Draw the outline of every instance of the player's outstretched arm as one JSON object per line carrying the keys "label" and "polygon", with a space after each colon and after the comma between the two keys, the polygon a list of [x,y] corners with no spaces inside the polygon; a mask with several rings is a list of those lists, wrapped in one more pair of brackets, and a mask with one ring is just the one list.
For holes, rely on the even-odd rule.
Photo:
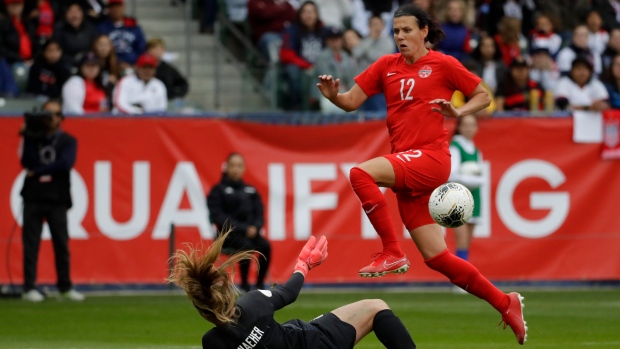
{"label": "player's outstretched arm", "polygon": [[491,102],[491,98],[486,90],[480,83],[468,97],[469,99],[467,103],[458,108],[454,108],[449,101],[442,99],[434,99],[428,103],[437,105],[436,107],[432,107],[431,110],[439,113],[445,116],[452,117],[458,117],[475,113],[489,106]]}
{"label": "player's outstretched arm", "polygon": [[327,246],[327,240],[324,235],[317,241],[315,237],[311,236],[300,253],[293,274],[285,284],[277,287],[271,291],[271,300],[275,310],[281,309],[285,306],[294,302],[301,291],[305,277],[309,270],[318,266],[328,257]]}
{"label": "player's outstretched arm", "polygon": [[347,92],[343,93],[339,93],[340,81],[339,79],[335,79],[330,75],[322,75],[318,76],[320,81],[316,84],[322,94],[336,106],[348,112],[356,110],[364,103],[368,97],[360,87],[356,84]]}

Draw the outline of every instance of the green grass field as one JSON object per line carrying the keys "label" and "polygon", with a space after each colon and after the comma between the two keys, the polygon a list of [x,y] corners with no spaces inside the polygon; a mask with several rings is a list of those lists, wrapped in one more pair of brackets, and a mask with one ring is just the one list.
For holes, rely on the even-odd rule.
{"label": "green grass field", "polygon": [[[177,295],[159,295],[155,296],[92,296],[82,303],[60,302],[51,298],[40,304],[27,303],[17,299],[0,299],[0,348],[200,348],[202,335],[211,325],[203,320],[192,307],[186,297]],[[320,314],[345,304],[366,298],[380,298],[386,301],[407,326],[419,348],[465,349],[496,348],[519,348],[511,331],[496,327],[501,317],[484,302],[472,296],[447,293],[394,292],[348,292],[322,293],[302,292],[297,302],[278,312],[277,320],[282,322],[294,317],[309,320]],[[620,348],[620,290],[597,290],[593,291],[525,291],[525,315],[530,330],[526,348]],[[383,348],[372,333],[359,344],[357,348]]]}

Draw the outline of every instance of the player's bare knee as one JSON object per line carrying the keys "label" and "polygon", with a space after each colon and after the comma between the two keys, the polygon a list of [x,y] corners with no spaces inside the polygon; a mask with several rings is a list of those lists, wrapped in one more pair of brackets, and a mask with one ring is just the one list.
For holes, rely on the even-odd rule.
{"label": "player's bare knee", "polygon": [[389,307],[386,302],[380,299],[370,299],[366,301],[370,302],[369,303],[369,309],[372,309],[373,314],[375,314],[380,311],[382,310],[389,309]]}

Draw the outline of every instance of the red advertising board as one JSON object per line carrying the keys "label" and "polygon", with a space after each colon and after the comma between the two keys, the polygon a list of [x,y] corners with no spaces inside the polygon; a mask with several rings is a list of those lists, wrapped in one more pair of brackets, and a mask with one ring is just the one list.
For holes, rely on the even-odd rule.
{"label": "red advertising board", "polygon": [[[274,281],[286,280],[293,269],[298,252],[310,234],[328,236],[330,255],[324,266],[309,274],[309,283],[447,281],[445,277],[427,268],[403,227],[402,244],[412,263],[412,269],[404,275],[388,276],[378,280],[361,280],[356,271],[370,262],[370,255],[380,249],[380,241],[366,219],[347,179],[349,169],[356,164],[389,151],[387,132],[383,121],[317,126],[285,126],[196,118],[72,118],[65,121],[65,130],[78,138],[78,157],[72,176],[72,194],[74,205],[69,215],[72,278],[77,283],[160,283],[167,275],[168,241],[171,223],[176,226],[176,247],[213,238],[204,196],[220,179],[222,162],[231,151],[238,151],[245,156],[247,168],[246,181],[256,186],[264,201],[266,212],[265,234],[272,242],[273,258],[269,276]],[[488,182],[483,189],[484,222],[477,229],[469,260],[492,280],[588,280],[620,279],[620,229],[615,211],[620,205],[620,160],[601,160],[599,144],[573,144],[571,119],[525,118],[482,120],[476,141],[483,154]],[[0,252],[10,257],[0,259],[0,283],[6,283],[10,277],[19,284],[22,278],[21,230],[14,217],[20,217],[20,196],[23,174],[18,158],[20,118],[0,118],[0,147],[2,154],[0,181]],[[44,233],[39,262],[39,283],[55,283],[53,254],[48,234]],[[393,193],[386,193],[395,221],[400,226]],[[447,231],[446,238],[450,247],[454,245],[451,231]]]}

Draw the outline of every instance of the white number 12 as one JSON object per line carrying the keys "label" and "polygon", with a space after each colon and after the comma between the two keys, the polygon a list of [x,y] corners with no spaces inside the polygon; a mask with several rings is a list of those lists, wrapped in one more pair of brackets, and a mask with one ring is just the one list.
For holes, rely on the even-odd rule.
{"label": "white number 12", "polygon": [[401,100],[411,100],[414,98],[410,95],[415,84],[415,80],[413,78],[409,78],[406,83],[407,86],[410,86],[406,96],[404,94],[405,83],[405,79],[401,79],[400,81],[401,85],[400,92]]}

